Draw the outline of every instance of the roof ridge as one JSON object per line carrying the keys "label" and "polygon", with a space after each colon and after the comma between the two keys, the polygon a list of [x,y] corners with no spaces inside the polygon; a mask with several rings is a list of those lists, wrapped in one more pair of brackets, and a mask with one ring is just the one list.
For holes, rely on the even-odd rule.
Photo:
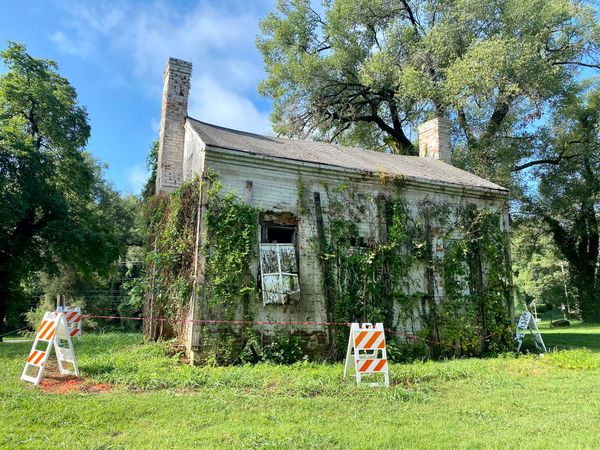
{"label": "roof ridge", "polygon": [[507,192],[506,188],[469,172],[442,161],[415,156],[399,155],[330,143],[321,141],[294,139],[263,135],[229,128],[204,122],[187,116],[192,128],[207,145],[271,157],[310,162],[366,171],[374,173],[382,172],[442,183],[446,183]]}
{"label": "roof ridge", "polygon": [[349,146],[336,143],[305,138],[293,138],[278,136],[272,136],[241,130],[230,128],[199,120],[190,116],[186,116],[186,118],[198,123],[229,132],[232,132],[236,134],[251,136],[261,138],[281,140],[296,143],[312,143],[330,145],[342,149],[348,149],[377,154],[377,155],[384,154],[395,156],[403,156],[415,158],[419,157],[412,155],[397,155],[385,152],[380,152],[360,147]]}

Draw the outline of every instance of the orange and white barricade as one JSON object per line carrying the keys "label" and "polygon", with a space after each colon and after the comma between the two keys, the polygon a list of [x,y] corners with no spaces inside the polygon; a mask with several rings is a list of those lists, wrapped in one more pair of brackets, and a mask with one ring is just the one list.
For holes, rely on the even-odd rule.
{"label": "orange and white barricade", "polygon": [[[374,326],[369,323],[364,323],[360,327],[358,323],[352,323],[350,331],[348,347],[344,372],[344,378],[345,380],[351,366],[354,365],[357,384],[360,384],[363,376],[368,375],[383,374],[384,385],[389,387],[389,379],[387,353],[383,323],[378,323]],[[375,386],[382,384],[380,383],[370,383]]]}
{"label": "orange and white barricade", "polygon": [[[33,384],[38,385],[43,377],[46,364],[53,348],[56,354],[59,370],[61,374],[78,376],[79,374],[71,338],[71,331],[68,326],[66,321],[65,314],[61,312],[47,312],[44,317],[38,330],[30,353],[27,359],[23,372],[21,376],[21,380],[32,382]],[[69,364],[72,368],[68,368]]]}
{"label": "orange and white barricade", "polygon": [[56,312],[63,312],[69,329],[71,338],[76,337],[80,341],[82,332],[81,327],[81,311],[80,307],[70,307],[58,307]]}
{"label": "orange and white barricade", "polygon": [[516,354],[520,351],[523,341],[526,335],[526,331],[529,329],[534,339],[535,346],[540,350],[547,353],[547,350],[533,314],[528,311],[524,311],[521,315],[517,324],[515,339],[517,342]]}

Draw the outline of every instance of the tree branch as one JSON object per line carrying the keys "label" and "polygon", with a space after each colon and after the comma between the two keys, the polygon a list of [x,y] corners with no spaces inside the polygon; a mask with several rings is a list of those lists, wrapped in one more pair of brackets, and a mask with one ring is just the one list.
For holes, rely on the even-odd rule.
{"label": "tree branch", "polygon": [[534,160],[514,167],[511,171],[516,172],[536,165],[549,164],[554,165],[558,165],[562,160],[566,160],[571,159],[580,155],[574,154],[576,155],[563,156],[561,153],[557,158],[553,158]]}
{"label": "tree branch", "polygon": [[474,145],[475,141],[472,131],[467,121],[466,114],[462,108],[458,110],[458,118],[459,124],[464,133],[467,140],[468,147],[472,147]]}
{"label": "tree branch", "polygon": [[575,61],[555,61],[557,62],[552,62],[552,65],[573,65],[590,68],[599,69],[600,69],[600,64],[589,64],[581,62]]}
{"label": "tree branch", "polygon": [[510,103],[512,102],[512,98],[513,97],[509,96],[505,100],[501,96],[497,99],[495,107],[489,122],[483,135],[479,141],[485,145],[493,138],[499,129],[510,110]]}
{"label": "tree branch", "polygon": [[402,3],[408,15],[409,20],[411,23],[415,32],[415,34],[419,35],[418,28],[418,23],[416,19],[410,6],[409,5],[407,0],[402,0]]}
{"label": "tree branch", "polygon": [[565,143],[565,148],[560,152],[556,158],[545,158],[528,162],[514,167],[511,171],[516,172],[537,165],[545,164],[558,165],[561,161],[565,160],[569,160],[574,158],[580,156],[578,153],[564,156],[566,151],[570,145],[575,144],[583,143],[583,140],[572,140]]}

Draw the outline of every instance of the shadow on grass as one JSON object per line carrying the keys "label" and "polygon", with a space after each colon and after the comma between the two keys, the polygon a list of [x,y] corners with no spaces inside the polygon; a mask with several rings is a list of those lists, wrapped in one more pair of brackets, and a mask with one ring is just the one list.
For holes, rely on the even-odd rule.
{"label": "shadow on grass", "polygon": [[562,349],[567,348],[580,348],[585,347],[595,352],[600,352],[600,334],[567,333],[555,334],[542,332],[545,342],[548,347],[558,347]]}
{"label": "shadow on grass", "polygon": [[600,352],[600,324],[583,324],[579,323],[566,328],[548,328],[549,325],[541,327],[540,330],[545,342],[548,347],[557,347],[561,349],[568,348],[580,348],[584,347],[596,352]]}

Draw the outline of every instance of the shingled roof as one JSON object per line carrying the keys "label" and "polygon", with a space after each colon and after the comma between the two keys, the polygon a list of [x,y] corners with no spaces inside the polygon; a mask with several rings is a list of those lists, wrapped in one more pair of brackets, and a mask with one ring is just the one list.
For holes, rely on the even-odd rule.
{"label": "shingled roof", "polygon": [[442,184],[449,184],[479,190],[490,190],[505,194],[509,191],[505,188],[439,160],[413,156],[395,155],[315,141],[290,139],[260,135],[226,128],[199,121],[188,117],[189,124],[207,146],[231,150],[273,158],[293,160],[369,172],[376,174],[383,172],[411,179]]}

